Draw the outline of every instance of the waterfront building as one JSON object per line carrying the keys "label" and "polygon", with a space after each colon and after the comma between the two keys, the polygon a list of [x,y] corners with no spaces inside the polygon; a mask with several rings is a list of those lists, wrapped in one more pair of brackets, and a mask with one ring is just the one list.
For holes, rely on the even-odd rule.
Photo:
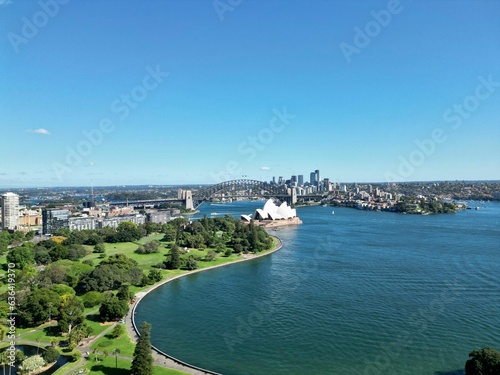
{"label": "waterfront building", "polygon": [[19,197],[16,193],[8,192],[1,195],[2,221],[2,230],[14,230],[18,228],[19,224]]}
{"label": "waterfront building", "polygon": [[272,199],[269,199],[265,204],[262,209],[257,209],[254,215],[254,219],[259,220],[285,220],[290,219],[296,217],[296,210],[289,207],[286,202],[282,202],[280,206],[278,206],[274,203]]}
{"label": "waterfront building", "polygon": [[42,209],[42,234],[53,234],[57,229],[64,228],[69,228],[69,219],[70,211],[66,209]]}

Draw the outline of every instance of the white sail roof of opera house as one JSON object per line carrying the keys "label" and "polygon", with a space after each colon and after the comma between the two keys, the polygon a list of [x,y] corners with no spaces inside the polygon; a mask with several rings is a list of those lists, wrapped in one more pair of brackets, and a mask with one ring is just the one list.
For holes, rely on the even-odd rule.
{"label": "white sail roof of opera house", "polygon": [[274,203],[272,199],[269,199],[265,204],[263,208],[256,210],[254,215],[255,219],[262,220],[284,220],[296,217],[296,209],[290,208],[285,201],[279,207]]}

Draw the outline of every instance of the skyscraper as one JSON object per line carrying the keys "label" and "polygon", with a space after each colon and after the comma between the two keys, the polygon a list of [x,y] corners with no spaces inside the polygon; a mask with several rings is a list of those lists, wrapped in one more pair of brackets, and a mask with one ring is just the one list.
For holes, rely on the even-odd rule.
{"label": "skyscraper", "polygon": [[19,222],[19,195],[9,192],[1,195],[2,220],[2,230],[13,230],[17,229]]}
{"label": "skyscraper", "polygon": [[303,186],[304,184],[304,176],[302,175],[298,175],[298,184],[299,186]]}
{"label": "skyscraper", "polygon": [[311,185],[315,185],[316,181],[317,181],[316,178],[316,174],[315,172],[311,172],[310,175],[310,183]]}

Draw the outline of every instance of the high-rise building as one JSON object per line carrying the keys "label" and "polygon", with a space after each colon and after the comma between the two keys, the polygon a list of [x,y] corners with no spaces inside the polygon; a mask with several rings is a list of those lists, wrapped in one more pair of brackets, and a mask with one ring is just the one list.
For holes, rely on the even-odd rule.
{"label": "high-rise building", "polygon": [[317,182],[321,181],[320,172],[319,170],[315,170],[316,180]]}
{"label": "high-rise building", "polygon": [[66,209],[42,209],[42,230],[43,234],[53,234],[57,229],[64,228],[69,228],[69,216],[70,212]]}
{"label": "high-rise building", "polygon": [[2,218],[2,230],[14,230],[18,228],[19,222],[19,195],[9,192],[2,194],[1,198]]}
{"label": "high-rise building", "polygon": [[284,183],[283,178],[282,176],[279,176],[278,181],[278,185],[282,185]]}
{"label": "high-rise building", "polygon": [[311,185],[315,185],[317,181],[316,178],[316,174],[315,172],[311,172],[310,175],[310,183]]}
{"label": "high-rise building", "polygon": [[297,176],[296,175],[292,175],[291,178],[292,179],[290,180],[293,184],[295,182],[296,184],[297,180]]}
{"label": "high-rise building", "polygon": [[331,191],[330,183],[329,178],[324,178],[323,183],[325,192],[326,191]]}
{"label": "high-rise building", "polygon": [[304,184],[304,176],[302,175],[298,175],[298,184],[299,186],[303,186]]}

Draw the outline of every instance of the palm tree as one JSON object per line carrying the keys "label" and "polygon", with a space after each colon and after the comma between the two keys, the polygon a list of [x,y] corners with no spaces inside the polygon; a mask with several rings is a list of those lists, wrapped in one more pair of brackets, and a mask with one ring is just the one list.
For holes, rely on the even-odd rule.
{"label": "palm tree", "polygon": [[119,353],[120,355],[120,350],[119,348],[115,348],[112,353],[115,355],[116,369],[117,367],[117,359]]}
{"label": "palm tree", "polygon": [[10,361],[7,350],[6,350],[1,353],[0,354],[0,364],[2,364],[3,368],[3,374],[6,374],[5,369],[5,365],[9,363]]}
{"label": "palm tree", "polygon": [[36,353],[38,356],[39,352],[39,346],[41,339],[42,338],[38,337],[36,338],[37,346],[37,351]]}

